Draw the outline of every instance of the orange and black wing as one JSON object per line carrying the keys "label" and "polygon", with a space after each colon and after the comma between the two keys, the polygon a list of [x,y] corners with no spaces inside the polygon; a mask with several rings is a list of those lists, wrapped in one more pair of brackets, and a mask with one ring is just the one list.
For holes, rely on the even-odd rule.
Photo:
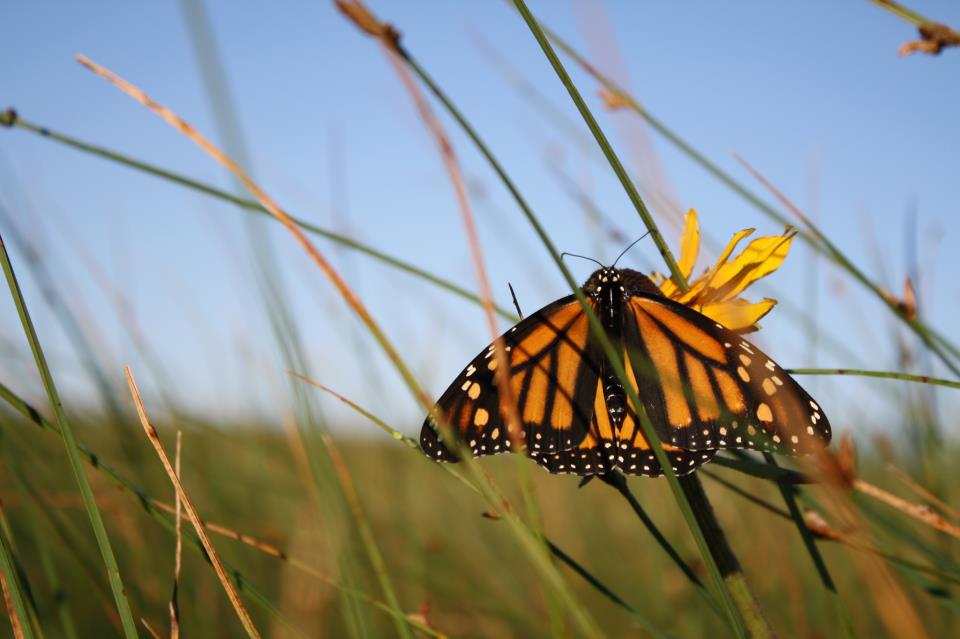
{"label": "orange and black wing", "polygon": [[830,426],[821,409],[799,384],[757,347],[698,312],[666,298],[638,295],[628,299],[624,315],[624,339],[640,397],[663,442],[688,451],[706,451],[715,449],[746,448],[790,454],[807,454],[821,449],[831,440]]}
{"label": "orange and black wing", "polygon": [[501,337],[510,367],[507,378],[522,427],[519,433],[508,432],[510,408],[498,389],[498,360],[495,356],[496,342],[485,349],[466,367],[441,397],[432,414],[424,421],[420,438],[421,447],[428,456],[440,461],[456,461],[456,454],[443,442],[436,419],[443,420],[475,456],[489,455],[508,451],[519,443],[524,445],[532,456],[542,453],[566,451],[580,446],[588,435],[594,410],[594,395],[599,375],[600,352],[590,335],[588,317],[575,297],[571,295],[549,305],[523,320]]}
{"label": "orange and black wing", "polygon": [[[628,474],[656,477],[662,474],[661,467],[637,423],[634,412],[628,409],[621,426],[617,430],[611,421],[605,398],[602,376],[597,380],[594,396],[594,409],[589,432],[577,447],[560,452],[533,454],[533,459],[552,473],[584,475],[601,475],[616,469]],[[714,457],[716,450],[687,451],[668,444],[662,444],[678,476],[688,474]]]}

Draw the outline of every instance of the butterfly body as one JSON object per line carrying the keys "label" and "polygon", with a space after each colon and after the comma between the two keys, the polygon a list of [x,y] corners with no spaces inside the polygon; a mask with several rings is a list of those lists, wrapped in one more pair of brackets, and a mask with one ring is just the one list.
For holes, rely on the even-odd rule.
{"label": "butterfly body", "polygon": [[[692,472],[723,448],[749,448],[793,454],[810,452],[830,442],[830,428],[822,412],[803,389],[755,346],[698,312],[664,297],[649,278],[637,271],[604,267],[593,273],[581,289],[617,354],[677,474]],[[440,437],[438,420],[445,422],[475,457],[520,449],[552,473],[603,474],[615,469],[630,474],[657,476],[663,472],[639,425],[639,417],[622,382],[589,327],[588,315],[574,294],[553,302],[520,322],[475,358],[442,396],[421,430],[421,447],[428,456],[441,462],[459,459]],[[498,369],[497,344],[501,344],[509,366],[505,372]]]}

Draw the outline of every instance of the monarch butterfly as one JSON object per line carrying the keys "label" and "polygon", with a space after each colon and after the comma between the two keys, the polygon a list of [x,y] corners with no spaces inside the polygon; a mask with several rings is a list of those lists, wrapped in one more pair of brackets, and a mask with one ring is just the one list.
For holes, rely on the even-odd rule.
{"label": "monarch butterfly", "polygon": [[[822,409],[788,374],[754,345],[695,310],[664,297],[650,279],[635,270],[603,267],[592,274],[581,289],[611,342],[622,356],[627,378],[643,404],[676,474],[688,474],[712,459],[719,449],[739,448],[791,454],[811,453],[830,443],[831,429]],[[471,361],[445,392],[423,424],[419,442],[426,456],[438,461],[455,462],[459,457],[442,442],[436,419],[443,420],[476,457],[520,449],[550,472],[600,476],[617,468],[624,473],[654,477],[663,473],[623,388],[590,328],[588,315],[573,294],[553,302],[518,323]],[[509,417],[512,409],[500,396],[497,343],[506,349],[507,380],[521,428],[515,430]]]}

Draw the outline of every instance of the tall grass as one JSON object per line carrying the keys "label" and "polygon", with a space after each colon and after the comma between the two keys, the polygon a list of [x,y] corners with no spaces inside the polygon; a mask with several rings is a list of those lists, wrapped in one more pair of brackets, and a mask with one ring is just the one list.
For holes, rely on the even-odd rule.
{"label": "tall grass", "polygon": [[[172,622],[170,592],[175,587],[183,636],[233,636],[237,617],[250,635],[295,636],[650,636],[807,636],[948,635],[957,624],[960,566],[954,558],[960,527],[950,501],[955,498],[957,445],[932,423],[920,467],[904,472],[905,454],[862,451],[858,463],[849,447],[812,465],[782,467],[771,456],[727,454],[693,478],[676,478],[660,447],[654,445],[667,481],[647,481],[639,498],[619,475],[576,488],[575,481],[529,472],[527,461],[514,457],[443,467],[423,459],[406,425],[380,419],[347,397],[336,396],[388,433],[382,440],[350,440],[323,420],[323,397],[308,394],[311,370],[279,269],[253,224],[279,221],[376,341],[425,412],[432,404],[414,370],[394,346],[363,299],[307,235],[319,236],[467,300],[513,322],[513,313],[494,306],[467,201],[463,210],[481,289],[480,295],[398,258],[290,215],[255,181],[226,85],[212,86],[222,71],[204,15],[188,18],[204,66],[226,153],[179,117],[121,78],[85,60],[203,148],[253,196],[250,200],[5,113],[0,123],[29,132],[270,217],[251,220],[249,254],[256,267],[259,298],[273,331],[278,358],[297,378],[277,397],[290,428],[282,434],[243,422],[218,428],[175,407],[149,423],[138,399],[139,414],[168,475],[161,473],[128,414],[117,405],[117,371],[103,371],[81,324],[68,318],[70,340],[88,356],[86,374],[98,382],[106,412],[86,411],[67,420],[5,246],[0,241],[0,259],[55,419],[2,384],[4,467],[0,486],[11,525],[0,525],[0,565],[9,597],[8,617],[19,636],[138,635],[134,618],[162,637]],[[681,288],[687,286],[652,214],[554,50],[551,42],[693,160],[778,223],[796,219],[807,243],[882,301],[946,370],[959,374],[960,349],[887,292],[758,173],[787,213],[772,207],[688,144],[542,24],[517,0],[516,8],[576,106]],[[541,220],[478,131],[394,29],[357,2],[341,2],[342,9],[433,97],[494,171],[571,289],[584,299]],[[796,368],[794,374],[845,374],[957,388],[959,381],[897,371]],[[174,472],[159,434],[182,429],[188,443]],[[618,374],[624,376],[622,363],[590,312],[592,324]],[[173,585],[180,543],[194,550]],[[175,520],[181,498],[195,532]],[[648,441],[657,442],[651,422],[641,414]],[[55,275],[45,280],[55,294],[65,298]],[[54,461],[65,451],[72,473]],[[70,306],[59,302],[53,310],[66,316]],[[451,143],[434,127],[442,150]]]}

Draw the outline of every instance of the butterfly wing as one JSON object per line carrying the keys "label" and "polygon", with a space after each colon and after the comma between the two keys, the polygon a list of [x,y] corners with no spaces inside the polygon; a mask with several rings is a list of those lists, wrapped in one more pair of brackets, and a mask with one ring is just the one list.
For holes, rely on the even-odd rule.
{"label": "butterfly wing", "polygon": [[662,297],[635,295],[628,300],[624,317],[624,338],[638,391],[662,441],[688,451],[704,451],[721,448],[748,448],[790,454],[804,454],[820,450],[830,441],[830,426],[821,409],[798,384],[758,348],[695,310]]}
{"label": "butterfly wing", "polygon": [[442,441],[435,419],[436,414],[449,425],[476,457],[509,451],[516,441],[523,441],[533,457],[540,453],[566,451],[579,446],[588,437],[594,408],[594,393],[599,375],[600,352],[590,335],[588,317],[574,295],[570,295],[551,304],[524,319],[502,336],[509,364],[508,381],[522,425],[521,433],[508,433],[509,407],[498,390],[496,344],[492,344],[471,361],[440,398],[434,412],[425,420],[421,432],[421,447],[428,456],[440,461],[456,461],[456,456]]}
{"label": "butterfly wing", "polygon": [[[616,469],[628,474],[656,477],[662,474],[661,467],[637,423],[636,416],[632,409],[628,409],[618,430],[613,427],[607,407],[601,374],[596,384],[593,415],[589,432],[576,448],[554,453],[534,454],[533,458],[550,472],[558,474],[601,475]],[[687,451],[667,444],[662,444],[677,475],[689,474],[714,457],[716,450]]]}

